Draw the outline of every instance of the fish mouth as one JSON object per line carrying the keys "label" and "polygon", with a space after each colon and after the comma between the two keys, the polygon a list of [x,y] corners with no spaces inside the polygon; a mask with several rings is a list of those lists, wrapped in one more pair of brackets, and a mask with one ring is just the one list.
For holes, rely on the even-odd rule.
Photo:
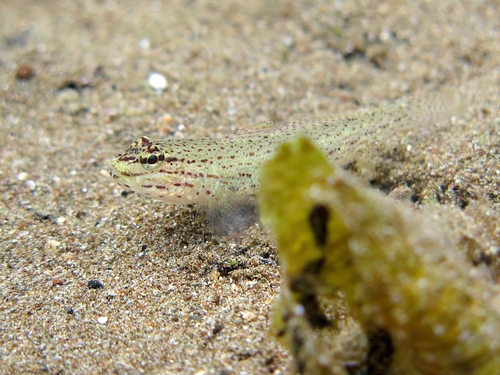
{"label": "fish mouth", "polygon": [[113,168],[109,169],[109,174],[112,179],[119,185],[125,188],[130,189],[131,189],[130,185],[125,177],[119,173],[117,173]]}
{"label": "fish mouth", "polygon": [[114,169],[109,169],[109,174],[112,179],[121,179],[122,177],[121,175],[117,174],[116,174]]}
{"label": "fish mouth", "polygon": [[111,167],[109,171],[112,178],[116,179],[120,178],[135,177],[144,175],[147,174],[143,172],[135,173],[129,172],[128,168],[125,166],[123,164],[120,160],[120,158],[114,158],[111,164]]}
{"label": "fish mouth", "polygon": [[123,169],[119,167],[120,165],[120,156],[115,158],[114,158],[111,164],[110,174],[113,173],[118,174],[122,175],[121,174],[119,171],[119,169]]}
{"label": "fish mouth", "polygon": [[111,168],[109,168],[109,174],[112,179],[119,185],[128,189],[133,189],[134,182],[130,179],[140,174],[134,174],[130,172],[125,168],[123,166],[119,160],[119,158],[115,158],[111,164]]}

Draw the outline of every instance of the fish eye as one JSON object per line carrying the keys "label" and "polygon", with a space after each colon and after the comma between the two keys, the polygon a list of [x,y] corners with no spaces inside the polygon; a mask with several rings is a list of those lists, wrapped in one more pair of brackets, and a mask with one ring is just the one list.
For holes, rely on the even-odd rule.
{"label": "fish eye", "polygon": [[148,157],[147,162],[149,165],[153,165],[157,163],[158,161],[158,157],[155,155],[153,154]]}
{"label": "fish eye", "polygon": [[140,161],[141,165],[146,169],[151,170],[158,168],[163,162],[164,160],[164,155],[161,153],[156,152],[145,156],[141,156]]}

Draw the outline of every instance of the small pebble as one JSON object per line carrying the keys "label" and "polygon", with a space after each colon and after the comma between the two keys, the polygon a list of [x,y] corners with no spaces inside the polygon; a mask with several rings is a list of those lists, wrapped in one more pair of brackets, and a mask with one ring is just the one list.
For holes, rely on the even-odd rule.
{"label": "small pebble", "polygon": [[185,136],[183,132],[185,129],[186,131],[186,126],[183,124],[179,124],[176,131],[174,133],[174,137],[177,138],[183,138]]}
{"label": "small pebble", "polygon": [[57,101],[61,110],[62,111],[67,114],[74,115],[78,114],[83,108],[81,101],[80,95],[77,90],[69,88],[65,88],[58,93],[57,97]]}
{"label": "small pebble", "polygon": [[161,135],[165,135],[174,131],[174,130],[171,126],[173,121],[173,117],[169,113],[165,113],[162,117],[159,122],[160,128],[159,130]]}
{"label": "small pebble", "polygon": [[283,38],[283,40],[284,44],[288,47],[290,47],[294,45],[295,44],[295,40],[292,36],[288,35]]}
{"label": "small pebble", "polygon": [[254,321],[256,318],[256,314],[250,311],[245,311],[241,313],[241,317],[246,321]]}
{"label": "small pebble", "polygon": [[399,186],[394,189],[390,192],[388,196],[396,200],[401,201],[410,201],[410,197],[414,194],[413,190],[406,186]]}
{"label": "small pebble", "polygon": [[41,220],[51,220],[53,219],[51,214],[47,212],[42,209],[38,209],[34,211],[36,217]]}
{"label": "small pebble", "polygon": [[150,73],[148,77],[148,84],[159,94],[163,92],[163,91],[167,86],[167,79],[162,74],[156,73]]}
{"label": "small pebble", "polygon": [[101,281],[97,280],[89,280],[87,284],[87,285],[89,289],[95,289],[104,288],[104,284]]}
{"label": "small pebble", "polygon": [[32,180],[27,180],[25,183],[29,190],[32,191],[36,190],[36,183]]}
{"label": "small pebble", "polygon": [[59,286],[64,284],[64,281],[63,280],[58,278],[55,278],[51,280],[52,286]]}
{"label": "small pebble", "polygon": [[61,242],[56,240],[51,239],[46,242],[44,250],[45,254],[49,256],[58,256],[61,250]]}
{"label": "small pebble", "polygon": [[150,43],[149,39],[145,38],[144,38],[139,41],[139,46],[144,50],[149,49],[150,47]]}
{"label": "small pebble", "polygon": [[28,173],[24,172],[20,172],[17,176],[17,179],[21,181],[23,181],[27,180],[29,176]]}
{"label": "small pebble", "polygon": [[49,240],[46,242],[46,246],[53,248],[56,248],[60,246],[61,244],[61,242],[56,240]]}
{"label": "small pebble", "polygon": [[114,108],[113,108],[109,110],[108,111],[106,114],[106,122],[112,122],[118,118],[120,114],[119,110]]}
{"label": "small pebble", "polygon": [[169,125],[172,123],[173,119],[172,115],[168,113],[167,113],[165,114],[164,114],[161,120],[164,124]]}
{"label": "small pebble", "polygon": [[99,324],[106,324],[108,320],[108,318],[106,317],[99,317],[97,320]]}
{"label": "small pebble", "polygon": [[27,80],[31,79],[34,75],[34,70],[28,65],[21,65],[16,72],[16,78],[19,80]]}

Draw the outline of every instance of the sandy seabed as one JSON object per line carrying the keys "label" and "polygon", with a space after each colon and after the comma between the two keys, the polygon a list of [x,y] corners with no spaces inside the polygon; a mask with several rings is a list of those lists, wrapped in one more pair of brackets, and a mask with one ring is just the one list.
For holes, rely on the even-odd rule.
{"label": "sandy seabed", "polygon": [[[256,226],[236,238],[216,238],[196,219],[194,207],[171,206],[124,191],[108,177],[111,159],[141,135],[157,137],[222,136],[250,124],[271,119],[280,124],[311,115],[347,112],[361,107],[372,106],[418,91],[458,86],[494,70],[500,64],[500,22],[498,1],[253,1],[70,1],[52,2],[3,0],[0,6],[0,295],[0,373],[98,374],[268,374],[295,373],[288,352],[267,337],[268,315],[280,284],[280,271],[273,241]],[[358,171],[361,178],[388,193],[405,186],[424,204],[438,195],[440,203],[464,208],[477,199],[497,213],[499,206],[500,161],[499,156],[498,80],[483,80],[479,98],[465,117],[454,122],[398,134],[377,150],[373,172]],[[146,82],[151,71],[164,75],[169,83],[162,93],[154,91]],[[499,255],[493,250],[486,265],[493,275],[499,275]]]}

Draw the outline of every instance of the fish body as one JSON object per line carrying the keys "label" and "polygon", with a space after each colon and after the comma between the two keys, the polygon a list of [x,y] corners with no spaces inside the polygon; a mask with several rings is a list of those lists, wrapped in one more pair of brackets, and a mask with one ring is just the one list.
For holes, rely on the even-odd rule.
{"label": "fish body", "polygon": [[461,95],[455,90],[419,94],[370,110],[362,110],[344,115],[306,118],[278,128],[271,122],[257,124],[223,138],[213,138],[209,137],[154,140],[146,136],[142,136],[134,142],[121,154],[113,160],[110,175],[121,186],[155,199],[159,199],[172,204],[206,203],[211,200],[224,199],[254,195],[259,185],[258,171],[261,165],[272,157],[279,144],[298,135],[307,136],[325,153],[330,161],[345,160],[382,142],[396,131],[435,123],[459,114],[464,108]]}

